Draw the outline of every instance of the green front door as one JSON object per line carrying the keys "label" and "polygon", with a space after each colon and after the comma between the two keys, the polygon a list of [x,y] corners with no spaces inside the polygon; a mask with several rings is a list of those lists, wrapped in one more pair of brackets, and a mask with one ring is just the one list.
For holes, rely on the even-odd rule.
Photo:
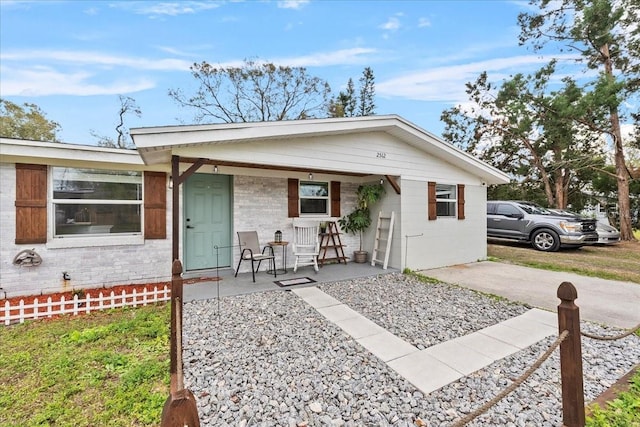
{"label": "green front door", "polygon": [[[191,270],[206,269],[218,267],[229,267],[231,262],[231,216],[230,193],[230,177],[226,175],[194,174],[186,180],[184,188],[184,217],[183,226],[185,270]],[[216,254],[215,245],[219,248]]]}

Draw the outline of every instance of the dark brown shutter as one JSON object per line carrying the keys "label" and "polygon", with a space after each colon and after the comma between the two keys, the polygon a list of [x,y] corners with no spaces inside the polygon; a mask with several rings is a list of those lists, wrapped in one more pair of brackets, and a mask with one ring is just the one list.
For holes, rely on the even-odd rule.
{"label": "dark brown shutter", "polygon": [[437,220],[437,211],[436,190],[436,182],[428,182],[428,220]]}
{"label": "dark brown shutter", "polygon": [[144,172],[144,235],[145,239],[166,239],[166,173],[162,172]]}
{"label": "dark brown shutter", "polygon": [[457,216],[459,220],[464,220],[465,218],[465,185],[463,184],[458,184],[457,187]]}
{"label": "dark brown shutter", "polygon": [[299,187],[297,179],[290,178],[288,181],[288,217],[299,217]]}
{"label": "dark brown shutter", "polygon": [[340,217],[341,215],[340,204],[341,200],[340,189],[341,183],[338,181],[331,181],[330,185],[331,199],[331,217]]}
{"label": "dark brown shutter", "polygon": [[47,165],[16,164],[16,199],[15,203],[16,211],[16,235],[15,244],[40,243],[46,243],[47,235]]}

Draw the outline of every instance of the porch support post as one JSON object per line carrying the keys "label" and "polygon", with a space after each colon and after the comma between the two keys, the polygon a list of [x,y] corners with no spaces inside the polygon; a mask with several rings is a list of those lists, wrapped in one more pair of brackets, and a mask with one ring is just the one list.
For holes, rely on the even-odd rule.
{"label": "porch support post", "polygon": [[181,182],[180,177],[179,166],[180,160],[179,156],[172,155],[172,178],[173,182],[172,195],[172,262],[179,259],[179,190]]}
{"label": "porch support post", "polygon": [[181,176],[179,171],[180,157],[172,154],[172,178],[173,182],[172,197],[172,262],[179,259],[179,242],[180,238],[179,215],[179,191],[180,187],[186,180],[190,176],[196,172],[202,165],[206,163],[206,159],[200,158],[196,160]]}
{"label": "porch support post", "polygon": [[172,193],[172,270],[171,293],[171,312],[170,335],[170,384],[172,393],[176,392],[178,388],[177,379],[177,334],[181,334],[182,330],[178,331],[176,315],[176,304],[182,304],[182,280],[180,276],[182,272],[182,266],[179,260],[179,192],[180,185],[179,174],[179,156],[172,156],[172,178],[173,182]]}

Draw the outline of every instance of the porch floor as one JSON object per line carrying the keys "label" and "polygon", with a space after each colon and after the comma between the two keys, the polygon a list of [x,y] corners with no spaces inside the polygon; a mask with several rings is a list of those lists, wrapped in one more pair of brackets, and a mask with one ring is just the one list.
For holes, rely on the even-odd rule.
{"label": "porch floor", "polygon": [[[204,280],[191,284],[185,284],[183,290],[183,297],[185,302],[197,300],[202,300],[258,292],[297,289],[319,284],[353,279],[397,272],[399,270],[390,268],[385,270],[379,265],[373,266],[369,263],[359,263],[349,262],[345,264],[328,264],[320,268],[317,274],[311,266],[300,267],[296,273],[290,267],[285,273],[279,270],[276,278],[266,272],[264,265],[256,275],[256,283],[253,282],[251,273],[241,273],[234,277],[234,270],[230,268],[222,268],[217,272],[213,270],[184,272],[183,279],[211,277],[211,281]],[[306,277],[316,281],[313,283],[284,287],[277,286],[274,281],[287,280]],[[221,280],[214,280],[219,276]]]}

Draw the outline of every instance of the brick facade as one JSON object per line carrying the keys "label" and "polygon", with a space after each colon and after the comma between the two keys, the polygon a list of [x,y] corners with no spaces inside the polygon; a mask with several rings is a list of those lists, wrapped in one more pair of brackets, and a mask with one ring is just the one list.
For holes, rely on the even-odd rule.
{"label": "brick facade", "polygon": [[[258,231],[258,237],[262,247],[274,239],[274,233],[279,229],[283,234],[282,240],[291,242],[293,237],[293,224],[294,218],[288,218],[287,205],[287,178],[269,178],[245,176],[235,176],[233,188],[233,210],[234,244],[238,245],[236,231]],[[357,184],[347,183],[342,183],[341,190],[341,215],[347,214],[354,204]],[[345,255],[351,257],[348,253],[358,246],[357,236],[343,235],[341,240],[345,246]],[[287,248],[287,267],[292,267],[294,262],[290,244]],[[277,266],[282,266],[282,248],[275,248]],[[233,269],[237,266],[239,259],[239,250],[235,249],[233,255]],[[240,272],[249,272],[250,263],[242,263]],[[314,220],[323,221],[318,217],[313,217]],[[305,217],[295,219],[302,221]]]}
{"label": "brick facade", "polygon": [[[145,240],[144,244],[63,248],[52,248],[47,244],[16,245],[14,241],[16,223],[15,218],[16,176],[14,164],[1,163],[0,168],[0,223],[0,298],[21,295],[33,295],[80,289],[100,288],[126,284],[152,283],[170,280],[171,236],[171,196],[167,195],[166,239]],[[274,239],[275,230],[283,231],[283,240],[291,241],[293,232],[293,218],[287,218],[287,177],[270,177],[234,176],[232,182],[233,244],[238,245],[236,231],[257,230],[262,246]],[[22,249],[34,249],[42,258],[42,264],[34,267],[22,267],[13,265],[13,259]],[[344,216],[350,211],[355,201],[356,184],[343,182],[341,186],[341,212]],[[352,251],[358,247],[358,236],[342,235],[346,256],[350,257]],[[240,258],[237,246],[233,251],[231,267],[235,269]],[[287,266],[291,269],[294,261],[290,245],[287,249]],[[276,248],[277,265],[282,266],[282,248]],[[249,272],[249,263],[243,263],[240,272]],[[65,281],[61,275],[66,271],[72,279]]]}
{"label": "brick facade", "polygon": [[[66,248],[51,248],[44,244],[15,245],[15,200],[16,176],[14,164],[1,163],[0,168],[0,239],[0,298],[22,295],[34,295],[83,289],[109,287],[117,285],[153,283],[170,280],[171,240],[146,240],[144,244]],[[42,265],[31,267],[21,267],[13,264],[14,257],[23,249],[34,249],[42,259]],[[171,236],[170,223],[171,201],[168,199],[167,218],[167,236]],[[67,272],[72,280],[65,281],[62,276],[62,272]]]}

